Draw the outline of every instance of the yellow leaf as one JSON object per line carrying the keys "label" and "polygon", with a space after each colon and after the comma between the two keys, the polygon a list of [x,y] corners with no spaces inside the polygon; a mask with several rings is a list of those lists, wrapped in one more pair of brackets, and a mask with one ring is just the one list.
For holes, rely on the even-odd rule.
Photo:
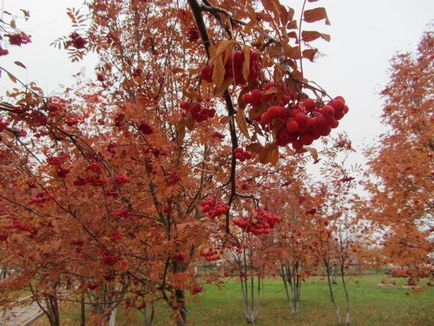
{"label": "yellow leaf", "polygon": [[239,129],[242,134],[247,138],[249,138],[249,135],[247,126],[243,110],[239,109],[237,112],[236,117],[236,121]]}
{"label": "yellow leaf", "polygon": [[304,21],[310,23],[325,19],[325,24],[330,25],[326,11],[327,10],[323,7],[313,8],[315,9],[306,10],[304,13]]}

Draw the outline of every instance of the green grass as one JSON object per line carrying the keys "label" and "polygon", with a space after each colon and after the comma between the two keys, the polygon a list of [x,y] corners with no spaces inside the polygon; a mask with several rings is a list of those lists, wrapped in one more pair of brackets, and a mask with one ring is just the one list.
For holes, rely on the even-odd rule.
{"label": "green grass", "polygon": [[[403,289],[404,279],[395,279],[397,286],[393,288],[381,288],[377,286],[381,279],[381,275],[350,277],[348,283],[351,307],[351,324],[375,326],[400,325],[429,326],[434,324],[434,288],[424,286],[422,291],[418,291]],[[302,285],[301,311],[299,316],[291,316],[280,279],[267,279],[264,284],[262,305],[257,324],[266,326],[295,325],[336,325],[336,317],[334,309],[330,302],[326,281],[319,278],[312,278]],[[207,285],[203,294],[189,300],[189,325],[234,326],[245,324],[240,286],[236,280],[228,280],[221,290],[211,285]],[[128,313],[121,311],[118,315],[118,325],[143,325],[141,314]],[[155,326],[170,325],[170,311],[165,305],[157,306]],[[69,308],[63,315],[63,325],[77,325],[79,320],[78,311]],[[340,285],[334,285],[338,302],[343,303],[343,292]],[[49,325],[42,319],[34,325]]]}

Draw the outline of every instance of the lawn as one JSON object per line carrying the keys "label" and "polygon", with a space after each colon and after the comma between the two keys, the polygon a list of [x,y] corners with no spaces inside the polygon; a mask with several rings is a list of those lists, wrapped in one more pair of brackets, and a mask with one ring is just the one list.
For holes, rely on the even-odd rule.
{"label": "lawn", "polygon": [[[434,288],[425,286],[427,281],[422,282],[422,291],[418,291],[403,289],[404,279],[395,279],[397,286],[392,288],[382,288],[377,286],[381,279],[381,275],[369,275],[349,278],[348,283],[350,295],[352,325],[380,325],[427,326],[434,325]],[[271,326],[290,325],[336,325],[336,318],[334,310],[329,300],[327,282],[319,278],[312,278],[302,285],[301,311],[299,316],[291,316],[280,279],[269,279],[265,281],[263,293],[263,307],[260,313],[257,325]],[[242,300],[239,283],[234,280],[228,280],[221,290],[209,285],[205,287],[206,291],[190,301],[189,306],[189,325],[234,326],[244,325]],[[118,315],[118,325],[143,325],[141,315],[122,311]],[[79,325],[79,313],[73,307],[67,306],[62,316],[63,320],[62,325]],[[155,326],[170,325],[169,316],[171,312],[163,305],[157,308]],[[343,298],[343,293],[339,285],[335,285],[336,293],[338,298]],[[42,318],[33,325],[38,326],[49,325],[47,321]]]}

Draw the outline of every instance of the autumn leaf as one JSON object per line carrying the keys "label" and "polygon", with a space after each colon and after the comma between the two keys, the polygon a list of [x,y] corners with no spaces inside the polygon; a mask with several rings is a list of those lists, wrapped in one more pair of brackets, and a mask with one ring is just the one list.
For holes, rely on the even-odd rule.
{"label": "autumn leaf", "polygon": [[246,46],[244,46],[243,49],[244,54],[243,71],[242,70],[244,80],[248,80],[250,71],[250,55],[251,51],[250,47]]}
{"label": "autumn leaf", "polygon": [[317,54],[318,50],[319,49],[305,49],[307,50],[303,50],[303,58],[310,59],[308,60],[313,61],[316,54]]}
{"label": "autumn leaf", "polygon": [[322,20],[325,20],[326,25],[330,25],[330,23],[327,16],[326,9],[323,7],[319,7],[317,8],[312,9],[304,11],[304,21],[310,23]]}
{"label": "autumn leaf", "polygon": [[306,42],[310,42],[315,40],[319,38],[321,38],[327,41],[330,41],[330,35],[322,33],[315,31],[303,31],[302,34],[302,40]]}
{"label": "autumn leaf", "polygon": [[247,138],[249,138],[249,134],[243,110],[241,109],[240,108],[237,112],[236,117],[236,121],[239,129],[243,135]]}
{"label": "autumn leaf", "polygon": [[278,161],[279,157],[279,153],[278,146],[276,143],[270,143],[272,144],[267,144],[263,149],[259,156],[259,161],[264,164],[271,163],[272,165],[276,165]]}

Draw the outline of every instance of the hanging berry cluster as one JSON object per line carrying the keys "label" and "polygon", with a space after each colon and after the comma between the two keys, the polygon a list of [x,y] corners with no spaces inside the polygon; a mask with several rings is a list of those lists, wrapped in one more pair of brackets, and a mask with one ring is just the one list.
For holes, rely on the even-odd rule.
{"label": "hanging berry cluster", "polygon": [[340,121],[348,111],[348,107],[342,97],[337,97],[325,105],[310,98],[298,102],[296,93],[285,93],[283,83],[268,82],[261,87],[253,89],[252,91],[244,93],[241,98],[244,104],[250,104],[254,112],[262,112],[261,108],[267,108],[262,114],[252,117],[269,130],[274,130],[276,141],[279,146],[285,146],[291,143],[294,149],[298,150],[323,136],[329,135],[332,129],[338,127]]}
{"label": "hanging berry cluster", "polygon": [[220,215],[222,215],[226,214],[229,210],[229,206],[223,202],[212,198],[208,198],[208,199],[203,200],[201,204],[202,208],[202,213],[207,214],[209,218],[214,218]]}
{"label": "hanging berry cluster", "polygon": [[205,258],[205,260],[210,262],[212,261],[216,261],[220,259],[220,252],[217,250],[213,248],[205,248],[207,249],[203,249],[200,253],[201,256]]}
{"label": "hanging berry cluster", "polygon": [[234,151],[235,156],[239,161],[243,162],[252,158],[252,157],[251,153],[240,148],[236,148]]}
{"label": "hanging berry cluster", "polygon": [[[227,79],[233,78],[234,83],[238,85],[246,83],[246,81],[243,75],[243,67],[246,60],[245,52],[242,50],[234,50],[229,56],[224,66],[225,72],[224,78]],[[253,81],[259,78],[260,71],[262,66],[260,61],[258,52],[254,51],[250,49],[249,56],[249,72],[248,76],[247,81]],[[201,68],[200,74],[200,78],[208,82],[213,82],[214,65],[206,65]],[[227,53],[222,54],[223,60],[226,54]]]}
{"label": "hanging berry cluster", "polygon": [[87,40],[86,40],[77,33],[75,32],[74,32],[70,34],[69,39],[66,43],[66,47],[73,47],[77,49],[81,49],[85,48],[88,42]]}
{"label": "hanging berry cluster", "polygon": [[207,120],[210,118],[214,117],[216,111],[215,109],[211,109],[203,108],[201,104],[198,102],[191,103],[184,101],[182,102],[181,103],[181,108],[186,111],[185,112],[186,117],[190,114],[195,121],[199,123]]}
{"label": "hanging berry cluster", "polygon": [[236,218],[233,220],[234,224],[241,228],[245,232],[254,234],[255,235],[269,234],[276,223],[280,222],[281,218],[278,216],[270,213],[264,210],[265,209],[258,208],[257,213],[255,217],[248,217]]}

